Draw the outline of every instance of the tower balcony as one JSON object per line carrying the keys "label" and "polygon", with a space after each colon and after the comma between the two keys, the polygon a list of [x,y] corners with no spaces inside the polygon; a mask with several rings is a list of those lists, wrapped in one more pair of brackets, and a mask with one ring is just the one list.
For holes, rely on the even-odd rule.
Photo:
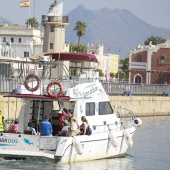
{"label": "tower balcony", "polygon": [[42,23],[52,22],[59,23],[68,23],[69,21],[69,17],[67,16],[52,16],[42,15]]}

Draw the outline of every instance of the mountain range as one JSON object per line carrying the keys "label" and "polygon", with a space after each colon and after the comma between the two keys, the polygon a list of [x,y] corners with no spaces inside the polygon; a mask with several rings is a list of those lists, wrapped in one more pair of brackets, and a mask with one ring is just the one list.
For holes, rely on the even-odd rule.
{"label": "mountain range", "polygon": [[10,25],[14,25],[12,22],[2,17],[0,17],[0,25],[3,25],[5,22],[9,24]]}
{"label": "mountain range", "polygon": [[166,39],[170,39],[170,29],[159,28],[151,25],[147,23],[129,11],[125,9],[122,10],[118,9],[113,10],[106,8],[100,10],[94,11],[89,10],[80,5],[68,14],[69,18],[69,25],[66,31],[66,40],[70,43],[74,40],[79,40],[75,32],[77,31],[73,32],[74,27],[77,21],[82,20],[86,23],[87,27],[85,36],[81,38],[81,43],[84,44],[103,44],[104,46],[105,53],[110,53],[119,54],[121,59],[128,57],[129,50],[135,49],[139,45],[143,45],[146,39],[151,36],[159,36]]}
{"label": "mountain range", "polygon": [[[139,45],[143,45],[146,39],[151,36],[158,36],[166,39],[170,39],[170,29],[159,28],[151,25],[147,23],[129,11],[125,9],[116,9],[114,10],[106,8],[94,11],[86,9],[83,5],[79,5],[79,6],[67,14],[65,15],[69,16],[69,25],[66,29],[66,42],[69,43],[77,44],[78,39],[76,31],[73,31],[77,21],[81,20],[85,22],[87,26],[86,28],[86,32],[85,36],[81,37],[80,43],[85,45],[90,44],[88,45],[92,45],[104,44],[104,50],[105,54],[110,53],[119,54],[121,59],[128,57],[129,50],[135,49]],[[2,17],[0,17],[0,25],[2,25],[2,21]]]}

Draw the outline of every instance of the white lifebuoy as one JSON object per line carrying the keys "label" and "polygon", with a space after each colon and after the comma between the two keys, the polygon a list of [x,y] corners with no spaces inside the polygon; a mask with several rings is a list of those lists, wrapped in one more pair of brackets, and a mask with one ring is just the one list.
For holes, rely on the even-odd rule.
{"label": "white lifebuoy", "polygon": [[83,150],[79,140],[74,136],[73,139],[73,145],[78,155],[81,155],[83,152]]}
{"label": "white lifebuoy", "polygon": [[123,134],[125,138],[126,144],[131,147],[132,147],[133,143],[132,136],[129,131],[129,129],[125,129],[123,132]]}
{"label": "white lifebuoy", "polygon": [[[25,78],[24,85],[27,90],[32,92],[38,90],[40,86],[40,80],[38,76],[34,74],[31,74],[29,75]],[[36,79],[37,83],[38,84],[34,87],[31,87],[27,84],[29,84],[29,80],[32,79]]]}
{"label": "white lifebuoy", "polygon": [[115,132],[111,131],[110,130],[109,135],[110,141],[113,147],[118,147],[119,144],[118,143],[117,136],[116,138]]}
{"label": "white lifebuoy", "polygon": [[133,125],[137,127],[141,126],[142,124],[142,120],[139,118],[135,118],[133,121]]}
{"label": "white lifebuoy", "polygon": [[[49,83],[47,87],[47,92],[49,96],[54,97],[58,97],[62,95],[63,91],[62,85],[57,81],[55,81],[50,83]],[[51,91],[51,87],[54,85],[57,85],[59,88],[60,89],[58,93],[57,94],[53,94]]]}

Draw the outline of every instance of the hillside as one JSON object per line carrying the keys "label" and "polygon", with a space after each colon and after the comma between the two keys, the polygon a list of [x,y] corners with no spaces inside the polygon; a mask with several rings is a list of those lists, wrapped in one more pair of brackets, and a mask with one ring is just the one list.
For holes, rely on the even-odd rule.
{"label": "hillside", "polygon": [[0,17],[0,26],[4,24],[5,22],[9,24],[10,25],[14,25],[12,22],[4,18]]}
{"label": "hillside", "polygon": [[71,43],[75,43],[78,39],[75,31],[73,31],[75,25],[78,20],[82,20],[86,23],[87,27],[85,36],[81,38],[81,43],[86,45],[87,44],[104,44],[105,49],[105,53],[115,53],[120,54],[121,58],[124,58],[128,56],[128,52],[132,49],[136,48],[139,44],[143,44],[146,39],[152,35],[155,36],[159,36],[168,39],[170,38],[170,29],[157,28],[143,21],[127,10],[123,10],[117,9],[113,10],[106,8],[100,9],[102,10],[93,11],[85,9],[82,5],[80,5],[68,14],[69,18],[69,25],[66,31],[66,42]]}

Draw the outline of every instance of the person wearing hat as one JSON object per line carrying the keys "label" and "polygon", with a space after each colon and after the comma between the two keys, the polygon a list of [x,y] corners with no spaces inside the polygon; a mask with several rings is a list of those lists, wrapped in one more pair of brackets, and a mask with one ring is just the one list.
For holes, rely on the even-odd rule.
{"label": "person wearing hat", "polygon": [[10,125],[9,131],[10,133],[10,131],[17,132],[18,132],[19,128],[19,120],[17,118],[14,122],[14,123],[11,127]]}
{"label": "person wearing hat", "polygon": [[4,116],[1,115],[1,110],[0,113],[0,132],[3,132],[7,129],[6,126],[4,119]]}

